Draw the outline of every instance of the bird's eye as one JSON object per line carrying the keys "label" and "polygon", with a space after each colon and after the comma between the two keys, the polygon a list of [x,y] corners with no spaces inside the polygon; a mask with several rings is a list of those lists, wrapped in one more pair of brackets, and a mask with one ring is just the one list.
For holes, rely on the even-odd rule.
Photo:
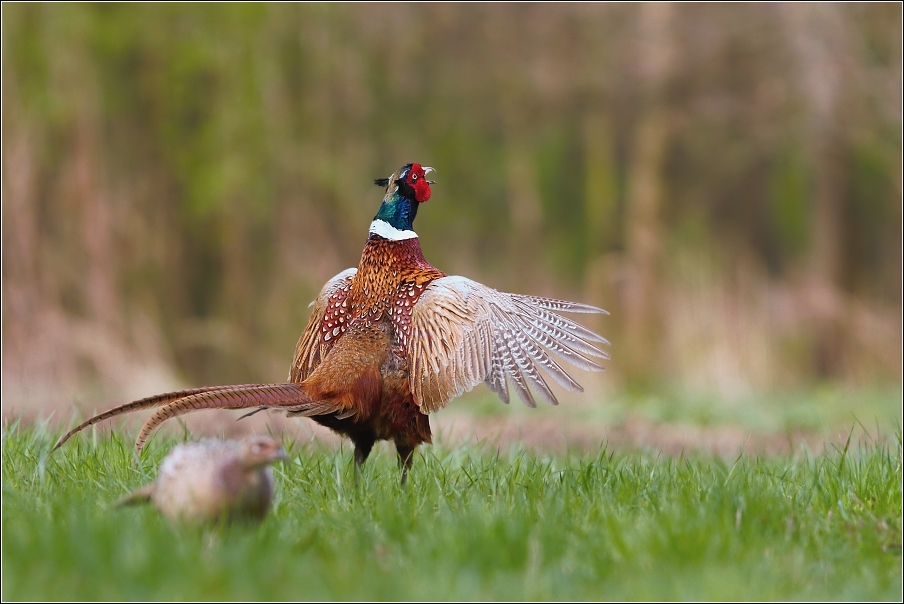
{"label": "bird's eye", "polygon": [[417,174],[413,174],[412,177],[412,182],[416,182],[418,177],[418,175]]}

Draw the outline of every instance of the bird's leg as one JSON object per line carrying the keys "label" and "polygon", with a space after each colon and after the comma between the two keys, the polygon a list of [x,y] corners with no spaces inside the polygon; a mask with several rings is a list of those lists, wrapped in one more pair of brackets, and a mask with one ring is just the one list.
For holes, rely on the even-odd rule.
{"label": "bird's leg", "polygon": [[401,486],[406,484],[408,472],[412,464],[414,447],[396,443],[396,447],[398,456],[398,460],[401,471]]}
{"label": "bird's leg", "polygon": [[372,449],[373,443],[369,443],[363,446],[359,443],[355,446],[354,458],[356,470],[360,468],[364,463],[368,457]]}
{"label": "bird's leg", "polygon": [[357,485],[360,468],[361,468],[368,457],[374,445],[375,441],[373,438],[359,438],[353,441],[355,445],[354,458],[355,465],[354,472],[354,480]]}

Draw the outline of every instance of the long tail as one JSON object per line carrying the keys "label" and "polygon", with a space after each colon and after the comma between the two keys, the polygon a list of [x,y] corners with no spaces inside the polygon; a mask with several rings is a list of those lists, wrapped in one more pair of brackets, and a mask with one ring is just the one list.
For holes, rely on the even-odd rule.
{"label": "long tail", "polygon": [[162,406],[179,399],[201,393],[234,388],[240,388],[254,385],[244,385],[242,386],[215,386],[190,389],[155,395],[122,405],[92,417],[72,429],[59,439],[50,452],[51,453],[57,449],[73,436],[84,429],[104,420],[131,412]]}
{"label": "long tail", "polygon": [[294,415],[312,416],[337,412],[337,407],[328,401],[312,400],[303,384],[290,383],[228,387],[224,389],[202,392],[183,397],[160,407],[146,422],[141,429],[135,443],[135,455],[139,455],[148,439],[155,429],[169,419],[193,412],[208,409],[250,409],[281,408]]}
{"label": "long tail", "polygon": [[152,432],[162,423],[168,419],[194,411],[206,409],[236,409],[280,407],[302,415],[313,415],[335,411],[331,406],[311,400],[302,385],[291,383],[279,384],[254,384],[206,387],[179,391],[152,396],[120,406],[90,418],[65,434],[54,446],[51,453],[80,431],[103,420],[135,411],[153,408],[159,408],[145,423],[136,441],[136,456],[140,452]]}

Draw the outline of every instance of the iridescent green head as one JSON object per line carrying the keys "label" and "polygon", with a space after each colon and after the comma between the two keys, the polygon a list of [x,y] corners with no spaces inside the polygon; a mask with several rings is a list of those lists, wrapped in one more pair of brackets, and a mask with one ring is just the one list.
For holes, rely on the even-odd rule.
{"label": "iridescent green head", "polygon": [[[389,239],[403,239],[417,236],[413,231],[413,221],[416,216],[419,205],[429,200],[431,193],[430,185],[435,182],[426,179],[426,175],[434,169],[414,163],[403,166],[389,177],[375,180],[375,184],[386,189],[381,207],[372,224],[371,232]],[[394,230],[386,231],[389,236],[378,230],[383,227],[378,222],[384,223]]]}

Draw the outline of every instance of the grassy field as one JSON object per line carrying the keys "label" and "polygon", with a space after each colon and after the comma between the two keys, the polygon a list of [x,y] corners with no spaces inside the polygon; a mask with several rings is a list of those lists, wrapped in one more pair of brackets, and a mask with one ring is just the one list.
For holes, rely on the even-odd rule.
{"label": "grassy field", "polygon": [[110,436],[90,431],[45,460],[56,433],[16,424],[4,426],[2,438],[2,595],[4,600],[158,600],[493,599],[668,599],[769,599],[894,600],[901,598],[902,443],[900,426],[892,440],[831,449],[828,453],[759,458],[742,455],[732,459],[700,454],[676,457],[602,450],[590,455],[544,456],[513,447],[500,454],[486,448],[420,448],[407,487],[400,487],[394,458],[385,449],[370,459],[358,487],[352,481],[351,450],[287,443],[291,461],[277,467],[276,507],[262,525],[174,530],[151,508],[113,509],[109,504],[126,491],[152,479],[161,458],[179,440],[169,435],[155,438],[137,471],[131,468],[131,436],[117,431]]}

